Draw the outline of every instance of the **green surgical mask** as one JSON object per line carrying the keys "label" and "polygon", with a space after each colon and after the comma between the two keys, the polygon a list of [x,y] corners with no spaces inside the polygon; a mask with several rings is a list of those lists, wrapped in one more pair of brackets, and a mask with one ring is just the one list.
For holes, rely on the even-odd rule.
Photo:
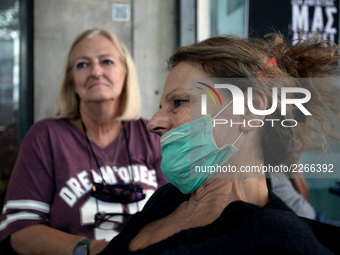
{"label": "green surgical mask", "polygon": [[[206,116],[190,122],[169,131],[161,137],[161,151],[162,157],[161,168],[168,181],[176,187],[184,194],[192,193],[213,175],[209,171],[203,172],[195,172],[196,166],[202,167],[215,166],[217,165],[222,166],[232,157],[237,150],[234,146],[243,133],[239,135],[233,144],[226,145],[220,148],[216,144],[213,137],[212,121],[210,116]],[[219,112],[213,119],[214,119],[231,104],[229,103],[226,107]]]}

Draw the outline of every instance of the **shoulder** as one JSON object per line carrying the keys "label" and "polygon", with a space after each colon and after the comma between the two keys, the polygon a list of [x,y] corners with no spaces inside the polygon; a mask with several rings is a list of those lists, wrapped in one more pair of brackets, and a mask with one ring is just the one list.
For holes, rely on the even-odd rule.
{"label": "shoulder", "polygon": [[274,250],[275,246],[280,247],[278,249],[289,251],[301,252],[301,254],[329,254],[329,252],[319,241],[314,234],[312,229],[299,217],[290,209],[287,206],[281,199],[271,192],[270,193],[270,199],[269,203],[255,214],[253,216],[250,224],[254,228],[260,227],[260,233],[257,233],[262,237],[260,241],[265,243],[269,240]]}
{"label": "shoulder", "polygon": [[33,124],[28,131],[25,137],[24,141],[25,143],[25,140],[32,141],[32,139],[37,139],[35,138],[41,137],[45,138],[51,134],[55,133],[55,131],[60,132],[64,129],[68,129],[70,124],[69,120],[67,119],[58,119],[51,118],[47,119],[41,120]]}
{"label": "shoulder", "polygon": [[[240,249],[245,249],[247,252],[250,249],[261,251],[262,254],[275,254],[284,252],[288,254],[331,254],[319,241],[315,236],[311,228],[300,218],[287,207],[280,199],[273,195],[267,205],[261,207],[243,202],[239,201],[230,204],[229,209],[222,213],[223,221],[221,225],[232,232],[224,232],[222,238],[231,234],[236,239],[234,245]],[[247,247],[243,247],[245,242],[247,242]]]}
{"label": "shoulder", "polygon": [[33,124],[25,135],[25,136],[20,146],[20,150],[26,153],[33,153],[32,150],[41,153],[39,154],[44,154],[47,150],[52,149],[61,150],[61,145],[67,146],[72,145],[72,143],[75,139],[80,140],[81,138],[81,134],[71,122],[67,119],[55,119],[51,118],[47,119],[41,120]]}
{"label": "shoulder", "polygon": [[260,223],[262,229],[261,233],[262,237],[262,242],[269,245],[268,240],[269,240],[272,247],[275,251],[275,249],[293,252],[297,252],[300,254],[332,254],[329,250],[321,244],[314,234],[312,230],[302,219],[298,217],[292,212],[281,210],[267,210],[262,216],[258,218],[258,224]]}
{"label": "shoulder", "polygon": [[64,128],[69,126],[70,122],[68,119],[63,119],[47,118],[49,119],[45,119],[38,121],[31,126],[28,132],[29,133],[36,132],[40,132],[45,130],[61,128]]}
{"label": "shoulder", "polygon": [[310,228],[294,213],[274,194],[270,191],[270,198],[267,204],[263,207],[245,202],[241,201],[237,201],[233,202],[227,206],[221,216],[228,222],[231,216],[234,220],[235,227],[246,225],[248,229],[243,231],[250,231],[254,233],[267,235],[267,234],[273,238],[278,235],[285,233],[290,237],[294,236],[295,232],[300,233],[311,233]]}

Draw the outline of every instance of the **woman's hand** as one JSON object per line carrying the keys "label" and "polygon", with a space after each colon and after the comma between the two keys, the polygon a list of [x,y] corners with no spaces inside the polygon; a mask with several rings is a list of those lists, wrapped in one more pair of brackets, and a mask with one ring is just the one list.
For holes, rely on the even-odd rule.
{"label": "woman's hand", "polygon": [[89,245],[90,255],[94,255],[97,254],[103,250],[104,250],[104,249],[108,244],[108,242],[103,241],[93,240]]}
{"label": "woman's hand", "polygon": [[[74,248],[77,244],[86,237],[71,234],[63,232],[45,225],[32,225],[34,226],[27,227],[16,232],[11,235],[11,244],[14,250],[19,254],[26,255],[30,254],[32,255],[39,254],[60,255],[64,255],[68,254],[71,255]],[[89,245],[90,254],[96,254],[103,250],[108,243],[107,242],[94,240]]]}

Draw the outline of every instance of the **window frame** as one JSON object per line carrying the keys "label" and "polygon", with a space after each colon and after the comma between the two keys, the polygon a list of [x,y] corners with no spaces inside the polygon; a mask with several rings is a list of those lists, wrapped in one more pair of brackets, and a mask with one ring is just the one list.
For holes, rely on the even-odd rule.
{"label": "window frame", "polygon": [[33,84],[34,57],[33,52],[33,28],[34,24],[33,17],[33,0],[20,0],[19,13],[19,22],[20,44],[20,61],[19,80],[20,84],[19,89],[19,101],[18,124],[18,145],[19,147],[25,135],[29,128],[33,123],[33,91],[34,93]]}

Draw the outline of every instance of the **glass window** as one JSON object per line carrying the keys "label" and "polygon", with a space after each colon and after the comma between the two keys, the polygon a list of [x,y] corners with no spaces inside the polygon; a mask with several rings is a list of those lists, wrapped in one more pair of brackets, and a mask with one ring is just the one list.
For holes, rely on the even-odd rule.
{"label": "glass window", "polygon": [[246,22],[246,12],[247,0],[211,0],[211,16],[210,14],[211,20],[211,35],[213,36],[227,34],[234,34],[242,37],[245,36],[247,31],[246,26],[248,25]]}
{"label": "glass window", "polygon": [[19,21],[19,0],[2,0],[0,3],[0,110],[0,166],[0,209],[2,205],[3,198],[9,177],[16,159],[18,143],[18,115],[19,93]]}

